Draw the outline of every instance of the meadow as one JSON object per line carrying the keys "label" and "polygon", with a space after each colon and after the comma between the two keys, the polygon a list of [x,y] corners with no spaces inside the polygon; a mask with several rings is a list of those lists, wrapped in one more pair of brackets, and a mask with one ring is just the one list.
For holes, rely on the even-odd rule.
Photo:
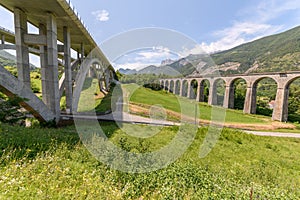
{"label": "meadow", "polygon": [[[74,126],[59,128],[42,128],[38,127],[26,128],[0,124],[0,199],[299,199],[300,176],[299,172],[300,140],[296,139],[264,137],[249,135],[237,130],[227,129],[223,130],[217,143],[209,154],[203,158],[199,158],[199,149],[207,133],[207,127],[199,128],[191,145],[188,149],[177,161],[162,169],[148,173],[127,173],[114,170],[94,158],[81,142]],[[101,127],[107,134],[109,140],[117,146],[131,152],[142,153],[154,151],[161,148],[170,142],[178,132],[178,127],[161,127],[153,137],[147,138],[138,138],[131,136],[122,128],[113,123],[102,123]],[[126,125],[133,129],[145,128],[141,125]]]}

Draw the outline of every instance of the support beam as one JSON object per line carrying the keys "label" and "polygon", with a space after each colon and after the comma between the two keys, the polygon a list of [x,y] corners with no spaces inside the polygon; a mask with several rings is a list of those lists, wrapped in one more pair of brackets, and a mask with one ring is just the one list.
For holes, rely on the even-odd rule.
{"label": "support beam", "polygon": [[182,98],[184,96],[183,92],[184,94],[183,86],[183,82],[185,81],[181,80],[180,81],[180,89],[179,94]]}
{"label": "support beam", "polygon": [[73,97],[72,90],[73,86],[72,85],[72,78],[71,59],[71,42],[70,31],[68,27],[64,27],[63,29],[64,35],[64,54],[65,72],[65,85],[66,103],[66,111],[71,113],[72,111],[72,95]]}
{"label": "support beam", "polygon": [[272,117],[273,120],[276,121],[286,122],[288,119],[288,105],[289,89],[287,88],[281,87],[277,89],[276,100],[275,99],[275,104]]}
{"label": "support beam", "polygon": [[226,83],[225,90],[224,98],[223,107],[226,108],[233,109],[234,107],[234,86],[232,85],[227,85]]}
{"label": "support beam", "polygon": [[5,35],[1,35],[1,44],[4,45],[5,43]]}
{"label": "support beam", "polygon": [[47,37],[47,46],[41,46],[41,62],[42,84],[43,101],[54,114],[56,118],[56,121],[58,121],[60,117],[60,97],[59,92],[58,69],[58,62],[57,39],[57,27],[56,20],[53,14],[49,13],[47,15],[47,27],[40,25],[40,34],[43,35],[46,33]]}
{"label": "support beam", "polygon": [[27,23],[27,15],[21,10],[15,7],[14,12],[14,17],[15,31],[16,49],[17,61],[18,79],[26,86],[30,88],[31,84],[30,83],[30,74],[29,55],[29,51],[28,47],[25,43],[25,36],[28,32]]}
{"label": "support beam", "polygon": [[24,42],[28,45],[41,45],[45,46],[47,44],[47,40],[45,35],[29,34],[25,34],[24,37]]}
{"label": "support beam", "polygon": [[247,114],[255,114],[256,112],[256,94],[257,88],[251,84],[250,85],[246,84],[248,85],[246,93],[245,101],[244,106],[244,110],[243,112]]}
{"label": "support beam", "polygon": [[187,94],[187,98],[189,98],[190,100],[191,96],[191,81],[189,80],[186,82],[188,83]]}
{"label": "support beam", "polygon": [[200,81],[196,81],[198,82],[197,91],[196,97],[196,101],[200,102],[201,97],[200,93],[201,87],[201,82]]}
{"label": "support beam", "polygon": [[208,104],[211,105],[217,105],[217,96],[216,85],[212,80],[210,83],[209,95],[208,100]]}

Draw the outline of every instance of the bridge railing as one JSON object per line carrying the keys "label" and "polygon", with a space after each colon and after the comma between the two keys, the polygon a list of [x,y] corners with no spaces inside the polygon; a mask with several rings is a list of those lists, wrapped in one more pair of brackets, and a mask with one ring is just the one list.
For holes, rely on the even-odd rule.
{"label": "bridge railing", "polygon": [[0,30],[4,31],[5,32],[9,33],[13,35],[16,34],[14,32],[5,28],[0,26]]}

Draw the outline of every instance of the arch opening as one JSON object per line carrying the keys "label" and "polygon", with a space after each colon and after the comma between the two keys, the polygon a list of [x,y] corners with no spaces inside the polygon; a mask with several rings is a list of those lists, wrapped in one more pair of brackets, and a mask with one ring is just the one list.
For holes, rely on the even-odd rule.
{"label": "arch opening", "polygon": [[277,90],[277,83],[274,79],[267,77],[265,77],[258,80],[254,83],[254,88],[256,91],[256,97],[255,95],[256,101],[256,110],[255,108],[256,114],[258,114],[268,116],[272,116],[273,111],[275,103],[276,96]]}
{"label": "arch opening", "polygon": [[180,80],[177,80],[175,83],[175,93],[176,95],[180,95],[180,83],[181,85]]}
{"label": "arch opening", "polygon": [[182,97],[187,97],[188,93],[188,81],[187,80],[183,80],[182,87]]}
{"label": "arch opening", "polygon": [[300,123],[300,77],[297,77],[289,82],[286,87],[286,88],[288,91],[286,106],[287,104],[286,112],[287,110],[286,116],[287,114],[287,120],[291,122],[295,122]]}
{"label": "arch opening", "polygon": [[209,95],[210,95],[209,92],[210,84],[209,80],[205,79],[206,80],[202,80],[200,84],[200,89],[199,102],[204,102],[208,103]]}
{"label": "arch opening", "polygon": [[233,98],[229,100],[231,101],[230,103],[232,104],[230,108],[241,110],[245,109],[244,108],[245,101],[247,88],[247,84],[245,80],[241,78],[240,78],[233,80],[230,86],[230,88],[233,88]]}
{"label": "arch opening", "polygon": [[174,85],[174,80],[172,80],[171,79],[170,84],[169,92],[172,93],[174,92],[174,88],[175,84]]}
{"label": "arch opening", "polygon": [[190,90],[190,99],[196,99],[198,90],[198,81],[194,79],[191,81]]}
{"label": "arch opening", "polygon": [[225,93],[225,88],[226,84],[224,80],[222,79],[218,79],[214,82],[214,86],[216,90],[215,89],[216,95],[216,102],[212,104],[215,104],[213,105],[223,106]]}

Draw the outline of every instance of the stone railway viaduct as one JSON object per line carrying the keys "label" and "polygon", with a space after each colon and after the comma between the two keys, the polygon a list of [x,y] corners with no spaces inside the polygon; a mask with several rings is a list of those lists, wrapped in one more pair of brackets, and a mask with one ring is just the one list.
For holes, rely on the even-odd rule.
{"label": "stone railway viaduct", "polygon": [[[234,108],[234,83],[238,80],[243,80],[247,83],[247,88],[243,112],[249,114],[256,114],[256,109],[257,87],[258,82],[265,78],[270,78],[274,80],[277,84],[277,92],[276,96],[275,105],[273,111],[272,119],[276,121],[287,121],[288,117],[288,106],[289,88],[292,82],[298,78],[300,78],[300,72],[286,72],[282,73],[268,73],[260,74],[242,75],[238,75],[222,77],[214,76],[208,77],[186,78],[180,78],[168,79],[160,80],[160,83],[163,87],[166,90],[177,95],[184,96],[193,99],[194,97],[197,101],[202,102],[204,101],[204,87],[206,82],[208,82],[209,88],[209,92],[208,105],[217,105],[217,83],[222,80],[225,84],[225,91],[223,105],[224,108]],[[196,93],[193,88],[192,84],[196,82],[197,88]]]}
{"label": "stone railway viaduct", "polygon": [[[66,97],[66,111],[72,113],[76,113],[81,92],[86,76],[89,75],[98,79],[100,89],[108,92],[110,83],[114,81],[115,77],[115,71],[90,34],[69,0],[1,0],[0,5],[13,13],[15,31],[13,32],[0,27],[0,40],[1,38],[0,50],[8,49],[12,50],[16,50],[17,62],[18,78],[16,78],[5,69],[0,66],[0,91],[9,96],[18,96],[26,100],[20,104],[41,121],[60,120],[61,113],[60,102],[63,92]],[[31,53],[40,57],[42,86],[42,101],[31,91],[29,54]],[[28,32],[28,22],[38,28],[39,34],[33,34]],[[63,69],[64,73],[59,80],[59,68]],[[72,58],[72,51],[77,54],[77,58]]]}

